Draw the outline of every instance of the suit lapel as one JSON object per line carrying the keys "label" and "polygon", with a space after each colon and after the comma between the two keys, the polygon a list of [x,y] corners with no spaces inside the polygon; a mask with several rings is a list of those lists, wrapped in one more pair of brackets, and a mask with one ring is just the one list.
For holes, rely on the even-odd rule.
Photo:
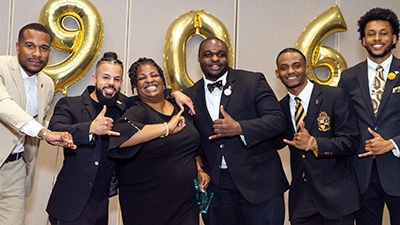
{"label": "suit lapel", "polygon": [[315,123],[317,116],[317,114],[320,108],[320,104],[321,106],[323,102],[323,99],[319,97],[322,93],[320,86],[316,83],[314,83],[313,91],[312,92],[308,106],[307,113],[304,122],[305,122],[305,126],[308,131],[310,131],[313,126],[313,123]]}
{"label": "suit lapel", "polygon": [[26,105],[26,94],[24,85],[18,62],[18,59],[16,55],[13,60],[12,60],[10,64],[11,68],[11,72],[12,74],[11,76],[14,81],[17,88],[16,88],[18,92],[18,95],[13,95],[14,98],[19,95],[19,99],[14,99],[21,107],[21,108],[25,109]]}
{"label": "suit lapel", "polygon": [[[383,110],[382,110],[385,106],[392,92],[392,90],[397,83],[398,83],[400,75],[399,77],[399,75],[394,78],[396,79],[390,80],[388,79],[386,80],[384,92],[380,103],[378,111],[377,118],[379,118],[379,117]],[[400,60],[399,60],[393,56],[393,57],[389,73],[395,71],[400,71]]]}
{"label": "suit lapel", "polygon": [[368,112],[370,116],[373,120],[375,120],[375,116],[374,116],[372,104],[371,100],[369,84],[368,80],[367,61],[365,61],[361,64],[360,64],[356,71],[356,76],[358,80],[359,86],[360,84],[360,88],[359,90],[361,91],[363,98],[368,110]]}
{"label": "suit lapel", "polygon": [[37,77],[38,85],[37,90],[38,88],[38,117],[37,119],[39,123],[42,123],[45,116],[46,115],[43,115],[46,110],[46,101],[47,97],[42,78],[42,76],[47,76],[43,74],[38,74]]}
{"label": "suit lapel", "polygon": [[[224,85],[221,97],[220,105],[223,105],[225,110],[228,109],[228,104],[231,98],[233,98],[230,96],[234,95],[234,91],[236,80],[235,75],[232,69],[229,68],[226,80],[226,84]],[[222,116],[220,112],[219,113],[219,118],[222,118]],[[224,90],[230,89],[230,93],[227,91]]]}
{"label": "suit lapel", "polygon": [[290,120],[290,125],[288,122],[288,129],[286,130],[287,136],[290,139],[292,139],[294,135],[295,132],[293,123],[292,118],[292,116],[290,110],[290,97],[291,96],[287,95],[280,101],[282,101],[281,104],[282,110],[284,113],[288,121]]}
{"label": "suit lapel", "polygon": [[206,120],[211,126],[213,125],[213,121],[208,111],[205,98],[204,85],[204,80],[202,77],[202,79],[198,81],[195,85],[195,90],[196,92],[194,101],[196,101],[198,106],[200,106],[195,109],[200,111],[200,115],[204,116]]}

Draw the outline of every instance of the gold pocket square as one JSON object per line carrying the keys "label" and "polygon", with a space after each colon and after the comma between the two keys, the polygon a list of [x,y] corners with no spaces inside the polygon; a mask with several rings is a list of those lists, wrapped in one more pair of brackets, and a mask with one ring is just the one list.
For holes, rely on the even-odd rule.
{"label": "gold pocket square", "polygon": [[392,93],[399,93],[400,91],[400,86],[396,86],[398,87],[395,87],[392,89]]}

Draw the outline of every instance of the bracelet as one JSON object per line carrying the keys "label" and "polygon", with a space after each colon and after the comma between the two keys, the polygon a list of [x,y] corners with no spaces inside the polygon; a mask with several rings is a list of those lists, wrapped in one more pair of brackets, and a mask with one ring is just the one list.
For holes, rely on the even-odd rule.
{"label": "bracelet", "polygon": [[164,124],[166,128],[166,132],[165,135],[162,136],[167,137],[169,134],[169,127],[167,122],[162,123]]}
{"label": "bracelet", "polygon": [[312,147],[315,140],[316,139],[312,136],[311,135],[307,145],[305,150],[307,151],[312,149],[310,148]]}
{"label": "bracelet", "polygon": [[52,132],[50,130],[46,129],[45,129],[42,134],[41,139],[44,140],[45,140],[45,136],[46,136],[48,132]]}
{"label": "bracelet", "polygon": [[198,172],[202,172],[206,173],[205,167],[203,166],[202,166],[198,168]]}

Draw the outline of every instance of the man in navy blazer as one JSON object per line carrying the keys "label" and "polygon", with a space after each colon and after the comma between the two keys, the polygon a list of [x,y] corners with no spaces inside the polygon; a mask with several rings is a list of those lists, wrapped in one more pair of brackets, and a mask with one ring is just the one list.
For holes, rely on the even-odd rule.
{"label": "man in navy blazer", "polygon": [[206,225],[225,224],[233,225],[246,224],[252,225],[265,224],[283,225],[284,217],[284,205],[283,194],[288,188],[288,183],[273,139],[282,133],[286,126],[286,121],[275,95],[262,74],[229,68],[227,60],[228,52],[226,44],[216,37],[206,38],[200,45],[198,58],[204,77],[184,92],[192,99],[197,113],[194,117],[194,123],[201,136],[201,147],[204,165],[211,178],[211,183],[207,190],[215,193],[208,214],[202,216]]}
{"label": "man in navy blazer", "polygon": [[[358,153],[353,159],[361,194],[361,209],[356,216],[357,225],[381,224],[384,205],[386,202],[390,215],[391,224],[400,224],[400,154],[399,150],[400,142],[400,60],[392,55],[392,49],[397,45],[399,34],[399,21],[397,15],[389,9],[375,8],[368,11],[358,22],[361,43],[366,49],[368,54],[366,60],[344,71],[341,76],[339,86],[344,88],[352,100],[357,115],[360,134]],[[384,90],[377,112],[374,114],[371,98],[373,88],[374,78],[377,73],[375,69],[379,64],[383,68]]]}
{"label": "man in navy blazer", "polygon": [[[350,100],[343,89],[339,88],[321,85],[308,80],[307,75],[309,71],[305,56],[296,48],[286,48],[278,54],[276,62],[277,66],[276,73],[277,78],[283,83],[288,90],[288,94],[280,102],[282,109],[286,116],[287,126],[284,138],[279,140],[284,148],[285,144],[289,144],[292,179],[291,186],[289,190],[289,216],[292,225],[298,225],[302,224],[313,225],[329,224],[334,225],[354,225],[354,212],[359,209],[359,194],[357,182],[352,164],[352,156],[357,150],[359,133],[355,113]],[[297,114],[301,115],[297,109],[296,99],[301,101],[304,112],[305,118],[296,123]]]}

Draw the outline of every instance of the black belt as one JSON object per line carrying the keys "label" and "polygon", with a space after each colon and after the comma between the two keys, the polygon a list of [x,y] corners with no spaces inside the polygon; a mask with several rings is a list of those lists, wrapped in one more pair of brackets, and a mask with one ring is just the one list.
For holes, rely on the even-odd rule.
{"label": "black belt", "polygon": [[18,153],[10,154],[6,160],[5,159],[5,163],[15,161],[19,159],[23,156],[23,152]]}

